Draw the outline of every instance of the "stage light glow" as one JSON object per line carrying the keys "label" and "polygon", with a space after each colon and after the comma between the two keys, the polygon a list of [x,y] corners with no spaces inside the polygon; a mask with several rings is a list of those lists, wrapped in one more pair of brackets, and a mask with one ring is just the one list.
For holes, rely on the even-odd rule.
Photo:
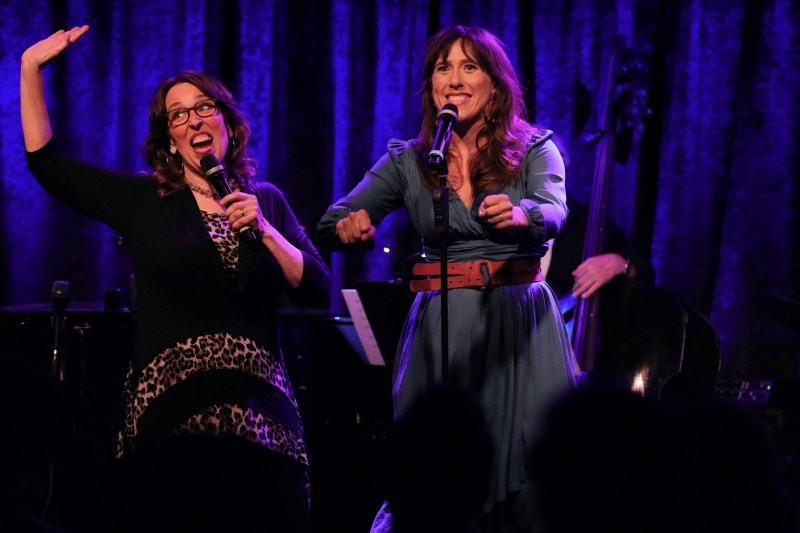
{"label": "stage light glow", "polygon": [[644,397],[645,390],[646,370],[642,370],[634,376],[631,391],[640,394]]}

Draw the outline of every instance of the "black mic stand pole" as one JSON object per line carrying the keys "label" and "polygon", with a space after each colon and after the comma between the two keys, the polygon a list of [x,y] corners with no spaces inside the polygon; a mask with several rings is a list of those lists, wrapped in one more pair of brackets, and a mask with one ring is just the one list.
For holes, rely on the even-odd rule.
{"label": "black mic stand pole", "polygon": [[65,357],[65,335],[66,309],[68,300],[69,288],[69,283],[62,281],[55,281],[52,290],[53,312],[51,323],[51,329],[53,346],[52,357],[50,363],[50,371],[53,381],[57,383],[65,381],[65,368],[66,364]]}
{"label": "black mic stand pole", "polygon": [[435,234],[440,235],[441,295],[441,340],[442,362],[442,381],[446,383],[448,379],[449,366],[448,335],[448,288],[447,255],[447,237],[449,225],[449,196],[450,192],[447,182],[448,168],[446,159],[444,155],[438,169],[439,185],[433,192],[434,224]]}
{"label": "black mic stand pole", "polygon": [[[65,328],[69,290],[69,283],[62,281],[55,281],[52,289],[53,311],[51,326],[53,348],[50,363],[50,374],[56,388],[56,392],[60,402],[65,403],[69,400],[66,381],[66,352],[67,348]],[[65,469],[67,453],[65,448],[69,445],[70,420],[57,420],[54,437],[56,443],[51,452],[49,470],[49,475],[46,500],[41,515],[44,519],[57,523],[63,518],[64,507]],[[67,412],[72,413],[70,408]]]}

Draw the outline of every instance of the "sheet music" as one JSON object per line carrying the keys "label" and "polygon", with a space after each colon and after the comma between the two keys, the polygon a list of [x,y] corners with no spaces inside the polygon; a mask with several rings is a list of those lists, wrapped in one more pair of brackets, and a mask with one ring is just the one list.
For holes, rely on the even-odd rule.
{"label": "sheet music", "polygon": [[381,366],[385,366],[385,360],[383,358],[362,304],[360,297],[355,289],[342,289],[341,291],[361,343],[370,365]]}

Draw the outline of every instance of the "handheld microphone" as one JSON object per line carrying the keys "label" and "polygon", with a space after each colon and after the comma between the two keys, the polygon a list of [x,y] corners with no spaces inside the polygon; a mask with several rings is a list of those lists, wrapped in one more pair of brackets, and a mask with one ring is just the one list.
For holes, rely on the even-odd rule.
{"label": "handheld microphone", "polygon": [[55,281],[52,287],[52,291],[53,313],[52,322],[53,354],[51,362],[51,373],[55,381],[63,381],[64,377],[63,372],[62,348],[63,342],[66,309],[69,295],[69,283],[64,281]]}
{"label": "handheld microphone", "polygon": [[[221,198],[233,193],[227,179],[224,167],[212,153],[203,157],[200,162],[201,166],[206,178],[212,185]],[[256,240],[256,235],[250,226],[243,226],[238,230],[240,239],[246,242],[252,242]]]}
{"label": "handheld microphone", "polygon": [[429,153],[427,167],[433,171],[439,171],[444,161],[450,138],[452,128],[457,123],[458,117],[458,108],[453,104],[445,104],[440,111],[437,118],[437,127],[432,146]]}

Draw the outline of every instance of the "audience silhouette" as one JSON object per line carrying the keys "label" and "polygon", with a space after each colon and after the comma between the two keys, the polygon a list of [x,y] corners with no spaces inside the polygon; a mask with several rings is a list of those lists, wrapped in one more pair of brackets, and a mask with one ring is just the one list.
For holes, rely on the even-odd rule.
{"label": "audience silhouette", "polygon": [[735,405],[714,397],[698,403],[660,404],[628,391],[585,387],[562,399],[549,412],[542,435],[532,450],[533,476],[538,486],[544,517],[551,532],[627,532],[750,531],[797,532],[799,523],[794,503],[779,477],[777,460],[766,433],[759,421]]}
{"label": "audience silhouette", "polygon": [[387,500],[392,512],[392,533],[467,532],[470,521],[484,499],[489,475],[492,444],[484,416],[478,404],[463,390],[439,386],[418,397],[407,412],[398,419],[390,434],[387,444]]}

